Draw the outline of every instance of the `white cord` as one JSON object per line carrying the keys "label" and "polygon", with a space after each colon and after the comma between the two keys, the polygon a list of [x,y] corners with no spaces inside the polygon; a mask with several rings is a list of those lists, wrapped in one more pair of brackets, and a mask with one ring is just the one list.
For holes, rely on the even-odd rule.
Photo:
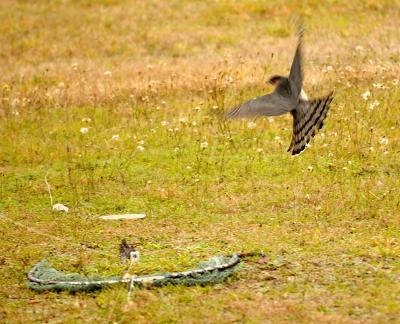
{"label": "white cord", "polygon": [[131,268],[133,264],[134,263],[139,261],[140,255],[138,251],[131,251],[130,254],[130,265],[126,274],[125,275],[125,276],[129,276],[128,275],[131,277],[130,284],[127,296],[127,304],[130,301],[132,292],[134,288],[134,279],[137,277],[134,275],[130,275],[129,273]]}
{"label": "white cord", "polygon": [[51,207],[52,209],[53,205],[53,200],[51,190],[50,184],[48,182],[47,178],[49,171],[47,171],[45,176],[44,180],[46,184],[50,199]]}
{"label": "white cord", "polygon": [[127,296],[127,303],[129,303],[134,286],[133,281],[134,283],[134,278],[137,276],[133,275],[132,274],[130,284]]}

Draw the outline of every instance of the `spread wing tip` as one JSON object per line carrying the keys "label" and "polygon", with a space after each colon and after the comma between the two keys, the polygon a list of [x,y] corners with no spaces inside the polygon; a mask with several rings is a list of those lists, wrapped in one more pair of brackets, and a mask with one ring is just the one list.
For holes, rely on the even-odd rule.
{"label": "spread wing tip", "polygon": [[304,25],[300,25],[298,28],[296,35],[298,37],[299,41],[301,41],[304,35],[305,31],[305,29]]}
{"label": "spread wing tip", "polygon": [[240,106],[239,106],[237,107],[236,107],[229,111],[224,114],[224,119],[232,119],[237,118],[239,114]]}

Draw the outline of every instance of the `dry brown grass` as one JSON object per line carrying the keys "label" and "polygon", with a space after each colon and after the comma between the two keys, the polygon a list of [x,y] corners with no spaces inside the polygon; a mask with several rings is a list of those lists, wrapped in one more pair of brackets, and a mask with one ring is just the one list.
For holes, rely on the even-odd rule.
{"label": "dry brown grass", "polygon": [[[278,1],[97,1],[3,1],[0,5],[0,216],[0,267],[2,271],[0,290],[0,319],[6,322],[96,322],[308,322],[347,323],[396,321],[399,316],[400,268],[399,213],[400,137],[399,42],[398,22],[400,17],[399,1]],[[126,303],[126,288],[109,289],[92,295],[37,294],[24,287],[25,274],[38,259],[49,258],[59,269],[89,273],[118,273],[127,270],[118,263],[117,246],[123,236],[136,243],[144,258],[136,269],[138,273],[176,270],[189,267],[213,254],[263,249],[268,255],[267,262],[249,261],[233,281],[211,287],[174,287],[137,291],[132,302]],[[299,16],[306,22],[306,92],[316,97],[334,88],[338,91],[326,126],[303,155],[294,160],[286,154],[291,124],[289,116],[268,120],[257,120],[257,128],[249,130],[246,122],[223,124],[218,113],[245,99],[270,90],[264,81],[273,73],[287,73],[295,47],[294,30]],[[110,224],[97,221],[98,214],[143,211],[149,216],[140,222]],[[44,177],[48,170],[55,201],[67,204],[72,210],[67,215],[51,212]],[[360,96],[367,91],[372,92],[367,101]],[[80,134],[81,127],[89,127],[89,134]],[[380,103],[373,109],[369,109],[374,100]],[[206,149],[199,148],[202,142],[209,143]],[[120,141],[111,140],[116,133]],[[90,123],[81,120],[90,116]]]}

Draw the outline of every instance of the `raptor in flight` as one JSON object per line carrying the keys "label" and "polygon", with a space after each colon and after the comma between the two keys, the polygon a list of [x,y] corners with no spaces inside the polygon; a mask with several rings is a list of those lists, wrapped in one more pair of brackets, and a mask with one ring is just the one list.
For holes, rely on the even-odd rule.
{"label": "raptor in flight", "polygon": [[224,116],[228,119],[235,118],[250,118],[260,116],[277,116],[287,113],[291,113],[293,117],[293,130],[292,139],[288,151],[293,155],[299,154],[305,149],[311,138],[315,136],[316,131],[322,128],[331,103],[334,97],[334,91],[323,97],[315,99],[309,100],[302,88],[303,84],[302,55],[302,42],[304,31],[302,28],[298,33],[298,39],[297,48],[288,77],[276,75],[269,79],[269,83],[276,87],[272,93],[250,100],[240,105],[233,109]]}

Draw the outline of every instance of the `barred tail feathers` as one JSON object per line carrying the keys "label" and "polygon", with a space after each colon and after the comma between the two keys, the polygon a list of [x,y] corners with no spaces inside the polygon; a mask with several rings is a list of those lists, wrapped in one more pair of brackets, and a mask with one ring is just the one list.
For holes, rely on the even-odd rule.
{"label": "barred tail feathers", "polygon": [[334,97],[334,93],[333,91],[327,95],[327,96],[310,101],[308,105],[309,106],[305,114],[293,114],[294,119],[293,132],[292,139],[288,151],[292,151],[292,155],[297,155],[301,153],[305,149],[311,138],[315,136],[317,130],[321,129],[323,127],[325,118],[326,118],[332,101]]}

